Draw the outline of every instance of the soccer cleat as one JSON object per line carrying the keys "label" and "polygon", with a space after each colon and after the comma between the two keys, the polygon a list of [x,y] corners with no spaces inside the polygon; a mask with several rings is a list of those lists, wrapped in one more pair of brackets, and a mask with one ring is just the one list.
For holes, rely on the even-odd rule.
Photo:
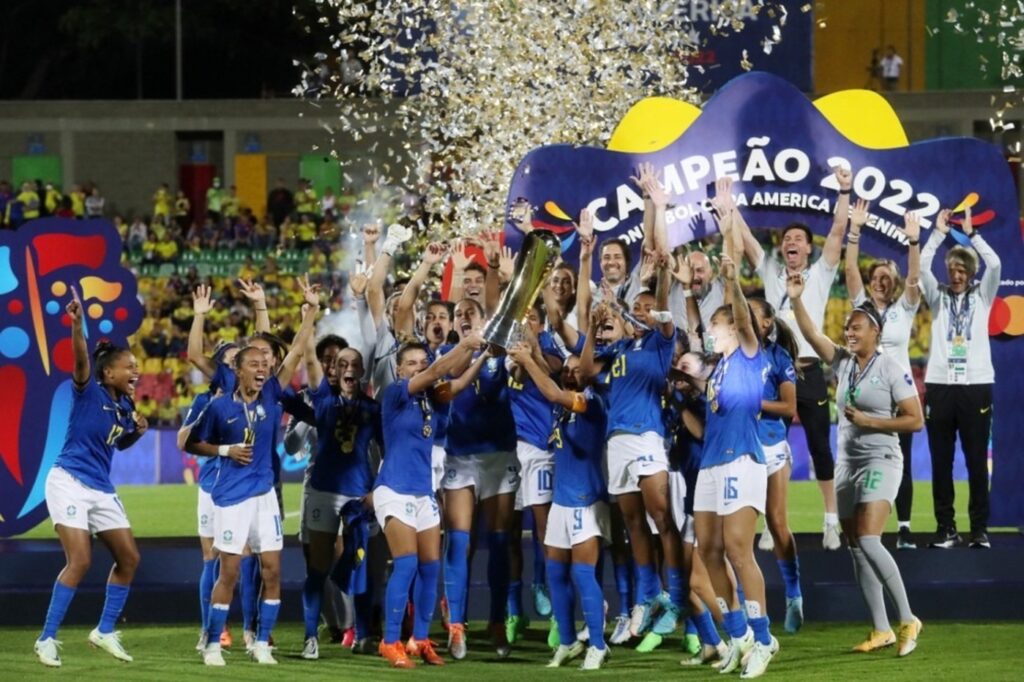
{"label": "soccer cleat", "polygon": [[243,630],[243,640],[245,645],[246,653],[250,652],[255,644],[256,640],[256,635],[255,631],[249,630]]}
{"label": "soccer cleat", "polygon": [[538,616],[545,618],[550,617],[552,612],[552,606],[547,586],[543,584],[533,584],[532,589],[534,604],[534,609]]}
{"label": "soccer cleat", "polygon": [[99,632],[97,627],[90,632],[88,639],[89,643],[93,646],[107,652],[115,658],[124,662],[132,662],[133,658],[128,654],[121,642],[120,632],[117,631],[105,634]]}
{"label": "soccer cleat", "polygon": [[589,627],[585,625],[582,629],[577,632],[577,640],[582,642],[586,644],[590,641]]}
{"label": "soccer cleat", "polygon": [[419,656],[427,665],[444,666],[445,662],[436,652],[434,646],[434,642],[428,639],[422,640],[417,640],[410,638],[406,645],[406,651],[409,656],[414,657]]}
{"label": "soccer cleat", "polygon": [[772,636],[770,644],[766,645],[760,642],[755,643],[740,675],[741,679],[751,679],[759,677],[764,674],[768,665],[779,649],[779,644],[776,638]]}
{"label": "soccer cleat", "polygon": [[382,641],[378,648],[380,656],[384,658],[390,663],[391,667],[404,669],[413,668],[416,666],[406,653],[406,647],[399,641],[389,644]]}
{"label": "soccer cleat", "polygon": [[303,659],[310,660],[315,660],[319,659],[318,638],[316,637],[310,637],[305,640],[304,647],[301,655]]}
{"label": "soccer cleat", "polygon": [[699,636],[696,634],[691,633],[684,635],[683,646],[684,651],[692,656],[696,656],[701,650],[701,644]]}
{"label": "soccer cleat", "polygon": [[340,644],[343,642],[345,635],[345,631],[339,628],[332,626],[328,626],[329,636],[329,643],[334,644]]}
{"label": "soccer cleat", "polygon": [[210,643],[203,651],[203,662],[205,666],[224,667],[226,664],[222,654],[222,649],[220,643]]}
{"label": "soccer cleat", "polygon": [[826,523],[823,528],[822,546],[827,551],[835,551],[841,549],[840,526],[837,524],[830,524]]}
{"label": "soccer cleat", "polygon": [[564,645],[560,645],[556,648],[552,658],[549,662],[546,667],[551,668],[555,668],[560,667],[569,661],[576,658],[585,652],[585,645],[581,642],[577,641],[570,646]]}
{"label": "soccer cleat", "polygon": [[561,644],[560,637],[558,630],[557,623],[554,617],[551,617],[549,623],[549,631],[547,641],[548,647],[553,650],[557,648]]}
{"label": "soccer cleat", "polygon": [[787,633],[794,634],[800,630],[804,621],[802,597],[786,598],[786,612],[784,628]]}
{"label": "soccer cleat", "polygon": [[505,622],[506,638],[509,643],[515,643],[525,632],[529,623],[528,618],[524,615],[518,616],[508,616]]}
{"label": "soccer cleat", "polygon": [[344,631],[341,641],[341,646],[348,649],[352,649],[356,643],[355,628],[351,627]]}
{"label": "soccer cleat", "polygon": [[619,615],[616,619],[612,635],[609,639],[609,644],[620,645],[626,643],[630,638],[630,617],[627,615]]}
{"label": "soccer cleat", "polygon": [[465,634],[465,626],[462,624],[451,623],[449,629],[448,649],[453,658],[457,660],[461,660],[465,658],[467,653],[467,648]]}
{"label": "soccer cleat", "polygon": [[587,648],[585,660],[580,666],[580,670],[596,670],[601,668],[609,655],[609,651],[607,647],[603,649],[597,649],[594,645]]}
{"label": "soccer cleat", "polygon": [[250,658],[255,662],[262,665],[276,665],[277,661],[273,658],[271,646],[269,642],[263,642],[257,641],[250,652]]}
{"label": "soccer cleat", "polygon": [[913,550],[917,548],[917,546],[913,539],[913,537],[909,527],[899,527],[897,539],[897,550]]}
{"label": "soccer cleat", "polygon": [[355,641],[352,647],[353,654],[366,655],[371,655],[375,653],[375,648],[372,639],[368,637],[364,637]]}
{"label": "soccer cleat", "polygon": [[59,653],[59,649],[63,643],[51,637],[44,640],[39,640],[35,642],[34,649],[38,659],[43,665],[50,667],[61,667],[61,661]]}
{"label": "soccer cleat", "polygon": [[909,623],[901,624],[898,633],[898,656],[903,657],[908,655],[913,652],[917,645],[917,641],[921,631],[923,630],[923,623],[916,617]]}
{"label": "soccer cleat", "polygon": [[969,542],[969,548],[978,549],[989,549],[991,546],[989,539],[985,531],[977,530],[979,531],[972,531]]}
{"label": "soccer cleat", "polygon": [[722,674],[732,673],[740,667],[743,659],[753,648],[755,642],[752,630],[748,627],[745,635],[741,638],[732,638],[729,643],[727,653],[719,670]]}
{"label": "soccer cleat", "polygon": [[676,605],[672,603],[667,594],[663,593],[658,597],[658,614],[651,626],[651,632],[657,634],[664,636],[673,633],[677,627],[680,610]]}
{"label": "soccer cleat", "polygon": [[891,630],[883,632],[872,630],[869,634],[866,640],[855,646],[851,651],[862,653],[866,653],[894,645],[897,640],[895,635]]}
{"label": "soccer cleat", "polygon": [[207,645],[208,641],[208,632],[203,628],[200,632],[198,640],[196,645],[195,650],[200,653],[204,651]]}
{"label": "soccer cleat", "polygon": [[704,644],[698,653],[687,659],[680,661],[680,664],[687,667],[706,665],[711,664],[715,667],[720,667],[714,664],[720,664],[728,656],[729,646],[721,640],[717,646],[713,646],[709,644]]}
{"label": "soccer cleat", "polygon": [[761,533],[761,535],[758,544],[758,549],[767,552],[773,552],[775,546],[773,537],[767,528]]}
{"label": "soccer cleat", "polygon": [[640,653],[650,653],[660,646],[663,642],[664,638],[663,636],[652,631],[645,634],[639,645],[634,649]]}
{"label": "soccer cleat", "polygon": [[511,647],[506,635],[505,625],[502,623],[494,623],[490,625],[493,645],[499,658],[507,658],[511,653]]}
{"label": "soccer cleat", "polygon": [[929,545],[930,548],[948,549],[962,544],[962,540],[955,527],[950,527],[946,528],[940,527],[937,531],[933,539]]}
{"label": "soccer cleat", "polygon": [[233,643],[233,639],[229,629],[226,625],[221,635],[220,639],[220,643],[222,648],[226,649],[231,647]]}
{"label": "soccer cleat", "polygon": [[650,628],[654,618],[654,611],[657,605],[657,599],[646,602],[638,602],[632,609],[630,621],[630,632],[631,636],[638,637],[647,632]]}

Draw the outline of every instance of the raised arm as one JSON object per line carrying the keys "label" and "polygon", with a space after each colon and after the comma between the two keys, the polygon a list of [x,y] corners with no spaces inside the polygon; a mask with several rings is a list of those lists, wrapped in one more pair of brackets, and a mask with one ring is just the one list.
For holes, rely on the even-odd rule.
{"label": "raised arm", "polygon": [[91,371],[89,353],[83,327],[83,307],[79,296],[75,287],[71,287],[72,299],[66,306],[66,311],[72,322],[72,345],[74,357],[73,380],[75,387],[81,389],[89,382]]}
{"label": "raised arm", "polygon": [[499,305],[501,292],[500,269],[501,250],[500,233],[496,232],[488,232],[483,235],[483,244],[485,256],[487,263],[487,270],[485,278],[485,309],[488,317],[494,314]]}
{"label": "raised arm", "polygon": [[584,342],[583,348],[580,357],[580,365],[581,373],[589,380],[598,374],[599,368],[594,358],[594,354],[597,334],[606,316],[609,314],[606,306],[600,305],[595,308],[590,318],[590,324]]}
{"label": "raised arm", "polygon": [[920,279],[922,296],[931,308],[935,308],[939,301],[940,295],[939,283],[932,271],[932,263],[939,247],[945,239],[949,232],[949,219],[952,211],[944,208],[938,215],[932,233],[921,252],[920,261]]}
{"label": "raised arm", "polygon": [[[384,321],[385,303],[384,285],[391,267],[391,255],[383,251],[372,261],[366,260],[370,268],[365,297],[372,317],[374,327],[380,327]],[[367,224],[363,230],[365,249],[367,253],[371,253],[374,245],[380,236],[380,228],[374,224]]]}
{"label": "raised arm", "polygon": [[644,209],[642,220],[643,239],[641,253],[654,253],[657,249],[657,242],[655,232],[656,208],[648,186],[649,182],[654,176],[653,164],[647,163],[639,163],[637,170],[637,176],[631,176],[630,180],[643,192]]}
{"label": "raised arm", "polygon": [[864,290],[862,275],[859,265],[859,244],[862,227],[867,223],[869,203],[862,199],[857,199],[850,220],[850,231],[847,241],[845,260],[845,274],[846,284],[850,301],[854,301]]}
{"label": "raised arm", "polygon": [[277,372],[278,382],[285,387],[290,381],[299,363],[305,352],[309,337],[313,335],[313,328],[319,312],[319,295],[317,286],[309,286],[308,277],[304,276],[299,280],[304,296],[303,315],[301,324],[292,345]]}
{"label": "raised arm", "polygon": [[993,249],[985,242],[977,231],[973,229],[971,209],[967,207],[963,224],[964,231],[970,239],[972,245],[984,262],[986,267],[981,279],[980,292],[983,299],[990,304],[994,299],[999,287],[1001,275],[1001,261]]}
{"label": "raised arm", "polygon": [[451,395],[454,397],[470,386],[478,377],[483,365],[490,357],[488,353],[484,352],[474,359],[466,370],[451,381]]}
{"label": "raised arm", "polygon": [[250,301],[254,312],[254,332],[270,332],[271,328],[266,298],[265,293],[261,285],[250,280],[238,279],[242,294]]}
{"label": "raised arm", "polygon": [[581,413],[586,411],[586,399],[584,394],[561,389],[542,366],[536,362],[528,345],[520,343],[515,345],[510,349],[509,354],[520,366],[524,368],[545,398],[552,403],[560,405],[574,412]]}
{"label": "raised arm", "polygon": [[813,323],[808,312],[801,299],[804,288],[803,278],[799,275],[793,275],[788,278],[786,283],[787,291],[798,326],[802,334],[818,355],[825,362],[831,365],[835,354],[835,346],[832,341],[821,332]]}
{"label": "raised arm", "polygon": [[306,369],[308,385],[310,391],[316,390],[320,385],[324,376],[323,368],[319,360],[316,355],[316,346],[315,335],[311,333],[307,336],[303,356]]}
{"label": "raised arm", "polygon": [[656,316],[660,332],[666,337],[672,337],[675,332],[675,327],[669,308],[668,301],[671,284],[671,277],[669,269],[670,255],[659,251],[656,255],[656,290],[655,294],[657,310]]}
{"label": "raised arm", "polygon": [[915,213],[909,212],[905,214],[903,231],[909,240],[908,257],[908,270],[904,293],[906,300],[912,307],[917,308],[921,298],[921,259],[920,236],[920,225],[919,220]]}
{"label": "raised arm", "polygon": [[205,355],[205,338],[204,325],[205,317],[213,307],[212,291],[209,286],[200,284],[193,293],[193,319],[188,338],[187,355],[188,360],[208,378],[212,379],[216,371],[215,363]]}
{"label": "raised arm", "polygon": [[828,235],[822,252],[822,256],[831,268],[837,267],[839,263],[843,240],[849,218],[850,196],[852,189],[853,174],[851,170],[839,167],[833,169],[840,188],[836,206],[832,226]]}
{"label": "raised arm", "polygon": [[563,316],[559,305],[555,300],[553,292],[549,284],[542,289],[542,294],[545,306],[547,320],[553,332],[559,335],[563,340],[567,348],[571,349],[576,347],[579,341],[579,334],[578,330],[568,323]]}
{"label": "raised arm", "polygon": [[442,262],[447,255],[447,248],[443,243],[433,242],[428,244],[423,254],[423,258],[399,297],[395,310],[394,319],[395,334],[396,338],[404,338],[413,334],[415,326],[415,305],[423,285],[429,277],[434,266]]}
{"label": "raised arm", "polygon": [[588,329],[591,311],[592,297],[591,291],[593,258],[593,251],[596,241],[594,234],[593,215],[588,209],[583,209],[580,214],[578,229],[580,244],[579,271],[577,280],[576,297],[577,324],[579,329]]}
{"label": "raised arm", "polygon": [[738,266],[729,255],[723,254],[721,262],[721,273],[726,287],[732,291],[732,298],[731,307],[741,349],[748,358],[756,355],[760,346],[759,338],[754,330],[753,323],[749,308],[738,279]]}
{"label": "raised arm", "polygon": [[474,351],[486,345],[482,338],[478,335],[470,335],[465,338],[453,349],[448,353],[435,360],[427,369],[411,378],[408,385],[409,394],[417,394],[430,388],[435,382],[452,373],[459,367],[464,365],[471,358]]}

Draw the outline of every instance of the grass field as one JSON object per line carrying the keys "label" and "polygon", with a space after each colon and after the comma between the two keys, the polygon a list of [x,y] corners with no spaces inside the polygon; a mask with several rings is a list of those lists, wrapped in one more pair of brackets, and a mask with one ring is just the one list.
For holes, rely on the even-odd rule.
{"label": "grass field", "polygon": [[[274,632],[279,645],[275,653],[280,665],[264,668],[252,663],[237,649],[226,657],[226,669],[205,669],[194,650],[195,628],[125,626],[122,640],[136,661],[125,665],[87,645],[88,628],[67,628],[61,631],[63,667],[60,671],[45,670],[35,659],[31,646],[38,629],[3,629],[0,641],[0,677],[10,680],[42,678],[44,674],[79,680],[132,680],[181,679],[202,676],[208,679],[241,680],[282,679],[393,679],[404,677],[477,680],[546,679],[672,679],[701,680],[722,679],[712,669],[682,669],[677,662],[683,657],[678,638],[670,639],[654,654],[642,654],[616,646],[605,669],[583,675],[573,666],[559,670],[544,669],[550,653],[539,629],[528,632],[529,640],[515,646],[512,657],[499,662],[478,629],[470,631],[470,652],[466,661],[450,662],[442,669],[420,666],[414,671],[391,670],[376,656],[357,656],[336,646],[322,645],[320,661],[304,661],[300,657],[302,631],[299,625],[284,624]],[[795,680],[977,680],[982,681],[1019,680],[1024,656],[1017,645],[1022,629],[1020,623],[976,623],[926,622],[917,650],[909,657],[898,658],[893,647],[873,654],[853,654],[846,651],[863,637],[867,628],[862,625],[813,624],[794,637],[777,631],[782,647],[764,679]]]}
{"label": "grass field", "polygon": [[[136,536],[141,537],[193,537],[196,532],[196,487],[183,485],[123,486],[118,489]],[[789,497],[789,514],[791,527],[794,532],[820,532],[822,523],[822,505],[817,483],[804,481],[791,483]],[[918,482],[915,486],[912,526],[916,533],[932,533],[935,529],[930,483]],[[301,491],[301,484],[287,484],[284,491],[286,535],[297,533],[299,522],[298,513]],[[967,483],[963,481],[955,483],[958,512],[957,520],[958,527],[965,531],[970,527],[967,515]],[[25,539],[51,539],[55,537],[51,524],[46,522],[19,537]],[[896,531],[896,522],[894,514],[890,519],[888,531]]]}

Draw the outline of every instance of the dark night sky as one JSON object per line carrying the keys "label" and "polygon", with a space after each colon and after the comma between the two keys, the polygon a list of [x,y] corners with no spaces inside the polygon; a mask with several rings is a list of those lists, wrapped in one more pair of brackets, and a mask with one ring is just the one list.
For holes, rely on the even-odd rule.
{"label": "dark night sky", "polygon": [[[147,99],[173,99],[175,95],[174,44],[174,0],[4,0],[0,5],[0,99],[136,99],[140,95]],[[316,29],[314,0],[182,0],[183,16],[184,96],[190,99],[213,98],[259,98],[266,92],[279,97],[287,97],[300,76],[293,59],[309,62],[314,52],[328,44],[326,38],[315,39],[303,31],[306,24]],[[292,15],[295,4],[311,18],[302,20]]]}

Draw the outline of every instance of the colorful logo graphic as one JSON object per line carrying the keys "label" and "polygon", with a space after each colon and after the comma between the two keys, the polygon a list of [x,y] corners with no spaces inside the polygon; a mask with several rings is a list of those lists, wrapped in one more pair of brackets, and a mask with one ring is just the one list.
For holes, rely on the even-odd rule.
{"label": "colorful logo graphic", "polygon": [[84,326],[90,350],[101,337],[123,346],[139,326],[144,313],[133,274],[120,264],[122,244],[116,229],[106,221],[82,221],[48,218],[31,221],[15,231],[0,231],[0,386],[4,387],[0,399],[0,537],[9,537],[30,529],[47,517],[44,496],[45,478],[63,446],[72,398],[71,377],[74,363],[69,318],[64,312],[72,286],[78,287],[85,309]]}

